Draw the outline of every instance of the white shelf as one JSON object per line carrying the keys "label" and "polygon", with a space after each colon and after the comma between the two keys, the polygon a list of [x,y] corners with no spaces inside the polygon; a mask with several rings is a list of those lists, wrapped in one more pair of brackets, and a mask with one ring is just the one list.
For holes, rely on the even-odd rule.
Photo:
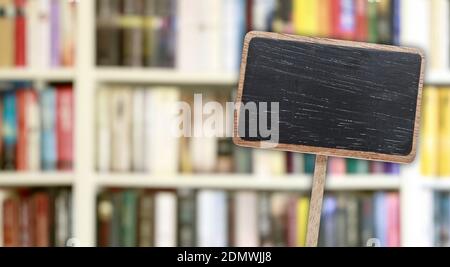
{"label": "white shelf", "polygon": [[426,74],[425,83],[428,84],[446,85],[450,85],[450,71],[430,71],[430,72]]}
{"label": "white shelf", "polygon": [[0,80],[31,80],[36,81],[34,80],[53,81],[71,81],[74,79],[75,73],[74,69],[70,68],[40,70],[26,69],[17,68],[15,69],[0,69]]}
{"label": "white shelf", "polygon": [[129,67],[98,67],[95,72],[95,77],[98,82],[138,83],[159,84],[184,85],[202,85],[225,86],[236,86],[238,78],[238,73],[222,73],[182,72],[172,69],[138,68],[134,69]]}
{"label": "white shelf", "polygon": [[423,181],[422,183],[425,188],[440,191],[450,191],[450,177],[442,178],[444,177],[423,177]]}
{"label": "white shelf", "polygon": [[[97,187],[117,187],[140,188],[171,188],[175,189],[182,188],[197,188],[201,189],[206,188],[210,189],[239,190],[245,189],[283,191],[298,190],[307,191],[311,189],[311,177],[307,175],[301,175],[277,177],[272,178],[247,175],[228,174],[220,175],[215,174],[211,175],[206,174],[196,175],[180,175],[163,177],[143,174],[98,174],[96,180]],[[344,191],[349,190],[398,190],[400,187],[400,179],[397,177],[393,177],[385,175],[355,175],[354,177],[344,176],[346,177],[334,176],[327,177],[326,190],[340,190]]]}
{"label": "white shelf", "polygon": [[73,180],[73,174],[70,172],[31,172],[33,173],[25,172],[0,172],[0,187],[5,187],[38,186],[72,186]]}

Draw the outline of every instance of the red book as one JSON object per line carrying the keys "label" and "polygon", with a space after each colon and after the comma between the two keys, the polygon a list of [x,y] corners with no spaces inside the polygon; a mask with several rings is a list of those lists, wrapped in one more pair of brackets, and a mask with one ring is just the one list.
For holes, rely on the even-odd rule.
{"label": "red book", "polygon": [[246,29],[247,27],[247,32],[252,30],[253,18],[253,0],[247,0],[246,3],[246,23],[247,21]]}
{"label": "red book", "polygon": [[331,22],[330,29],[330,33],[332,38],[339,38],[340,32],[340,17],[341,13],[340,0],[330,0],[330,24]]}
{"label": "red book", "polygon": [[331,28],[330,26],[332,38],[351,40],[355,38],[356,23],[355,22],[355,8],[353,0],[331,0],[330,4],[331,14]]}
{"label": "red book", "polygon": [[5,247],[16,247],[20,246],[19,231],[19,200],[16,198],[10,198],[5,200],[3,204],[3,220],[4,220],[3,224],[4,244]]}
{"label": "red book", "polygon": [[50,247],[50,218],[51,214],[50,209],[50,198],[48,194],[42,192],[34,195],[35,222],[35,245],[38,247]]}
{"label": "red book", "polygon": [[34,229],[34,210],[31,199],[27,195],[23,195],[20,200],[20,214],[19,218],[20,238],[20,245],[23,247],[33,247],[35,244],[34,240],[35,236]]}
{"label": "red book", "polygon": [[74,122],[73,113],[73,91],[71,85],[65,85],[63,86],[58,86],[56,93],[57,108],[56,113],[57,119],[56,119],[57,153],[57,159],[58,169],[64,170],[68,170],[72,169],[73,161],[73,120]]}
{"label": "red book", "polygon": [[388,228],[387,233],[388,237],[387,244],[388,247],[400,247],[400,206],[398,193],[389,193],[387,197],[387,203],[388,213],[387,220],[388,220],[387,224]]}
{"label": "red book", "polygon": [[22,171],[27,169],[27,138],[26,107],[26,95],[28,90],[21,90],[16,91],[17,111],[17,142],[16,165],[16,169]]}
{"label": "red book", "polygon": [[26,0],[14,0],[16,10],[15,23],[15,66],[26,66],[26,21],[25,10]]}
{"label": "red book", "polygon": [[297,247],[297,197],[291,197],[288,202],[287,213],[287,246],[292,247]]}
{"label": "red book", "polygon": [[356,26],[355,39],[358,41],[367,41],[368,32],[367,11],[367,0],[355,0],[355,14]]}

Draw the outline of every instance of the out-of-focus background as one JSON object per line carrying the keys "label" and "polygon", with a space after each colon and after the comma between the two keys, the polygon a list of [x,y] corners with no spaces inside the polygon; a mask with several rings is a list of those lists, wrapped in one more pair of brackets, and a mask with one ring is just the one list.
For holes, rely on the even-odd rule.
{"label": "out-of-focus background", "polygon": [[320,235],[320,246],[446,246],[450,244],[450,129],[450,47],[449,40],[450,0],[96,0],[0,0],[0,152],[0,244],[4,246],[62,246],[66,245],[99,246],[304,246],[314,155],[237,148],[228,137],[175,138],[168,134],[165,115],[171,103],[182,100],[193,106],[195,93],[202,93],[203,102],[214,101],[221,103],[232,100],[237,84],[242,42],[246,31],[258,30],[418,47],[425,51],[427,62],[419,149],[416,161],[409,166],[340,158],[330,158]]}

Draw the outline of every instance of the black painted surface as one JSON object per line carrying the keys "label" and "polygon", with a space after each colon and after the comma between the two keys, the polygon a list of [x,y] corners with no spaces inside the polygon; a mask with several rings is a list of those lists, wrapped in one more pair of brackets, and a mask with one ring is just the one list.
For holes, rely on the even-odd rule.
{"label": "black painted surface", "polygon": [[[250,41],[242,98],[243,104],[254,100],[259,106],[259,102],[279,102],[280,108],[279,133],[279,143],[303,145],[328,148],[338,148],[359,151],[374,152],[392,155],[408,155],[412,148],[414,126],[421,62],[420,55],[415,54],[349,47],[270,39],[255,37]],[[239,134],[246,141],[261,141],[265,139],[260,136],[252,137]]]}

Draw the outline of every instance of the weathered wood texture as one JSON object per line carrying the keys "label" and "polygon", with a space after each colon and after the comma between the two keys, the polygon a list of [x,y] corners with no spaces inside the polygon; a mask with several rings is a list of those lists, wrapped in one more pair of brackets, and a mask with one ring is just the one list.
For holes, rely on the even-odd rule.
{"label": "weathered wood texture", "polygon": [[[245,104],[249,102],[279,102],[279,142],[276,149],[325,155],[349,157],[396,162],[411,162],[415,155],[420,115],[420,107],[423,78],[424,58],[420,51],[415,49],[317,38],[311,38],[280,34],[257,32],[247,34],[244,46],[239,85],[236,102]],[[267,140],[260,136],[250,137],[243,132],[238,131],[239,121],[243,115],[238,107],[235,122],[235,143],[244,146],[258,147]]]}

